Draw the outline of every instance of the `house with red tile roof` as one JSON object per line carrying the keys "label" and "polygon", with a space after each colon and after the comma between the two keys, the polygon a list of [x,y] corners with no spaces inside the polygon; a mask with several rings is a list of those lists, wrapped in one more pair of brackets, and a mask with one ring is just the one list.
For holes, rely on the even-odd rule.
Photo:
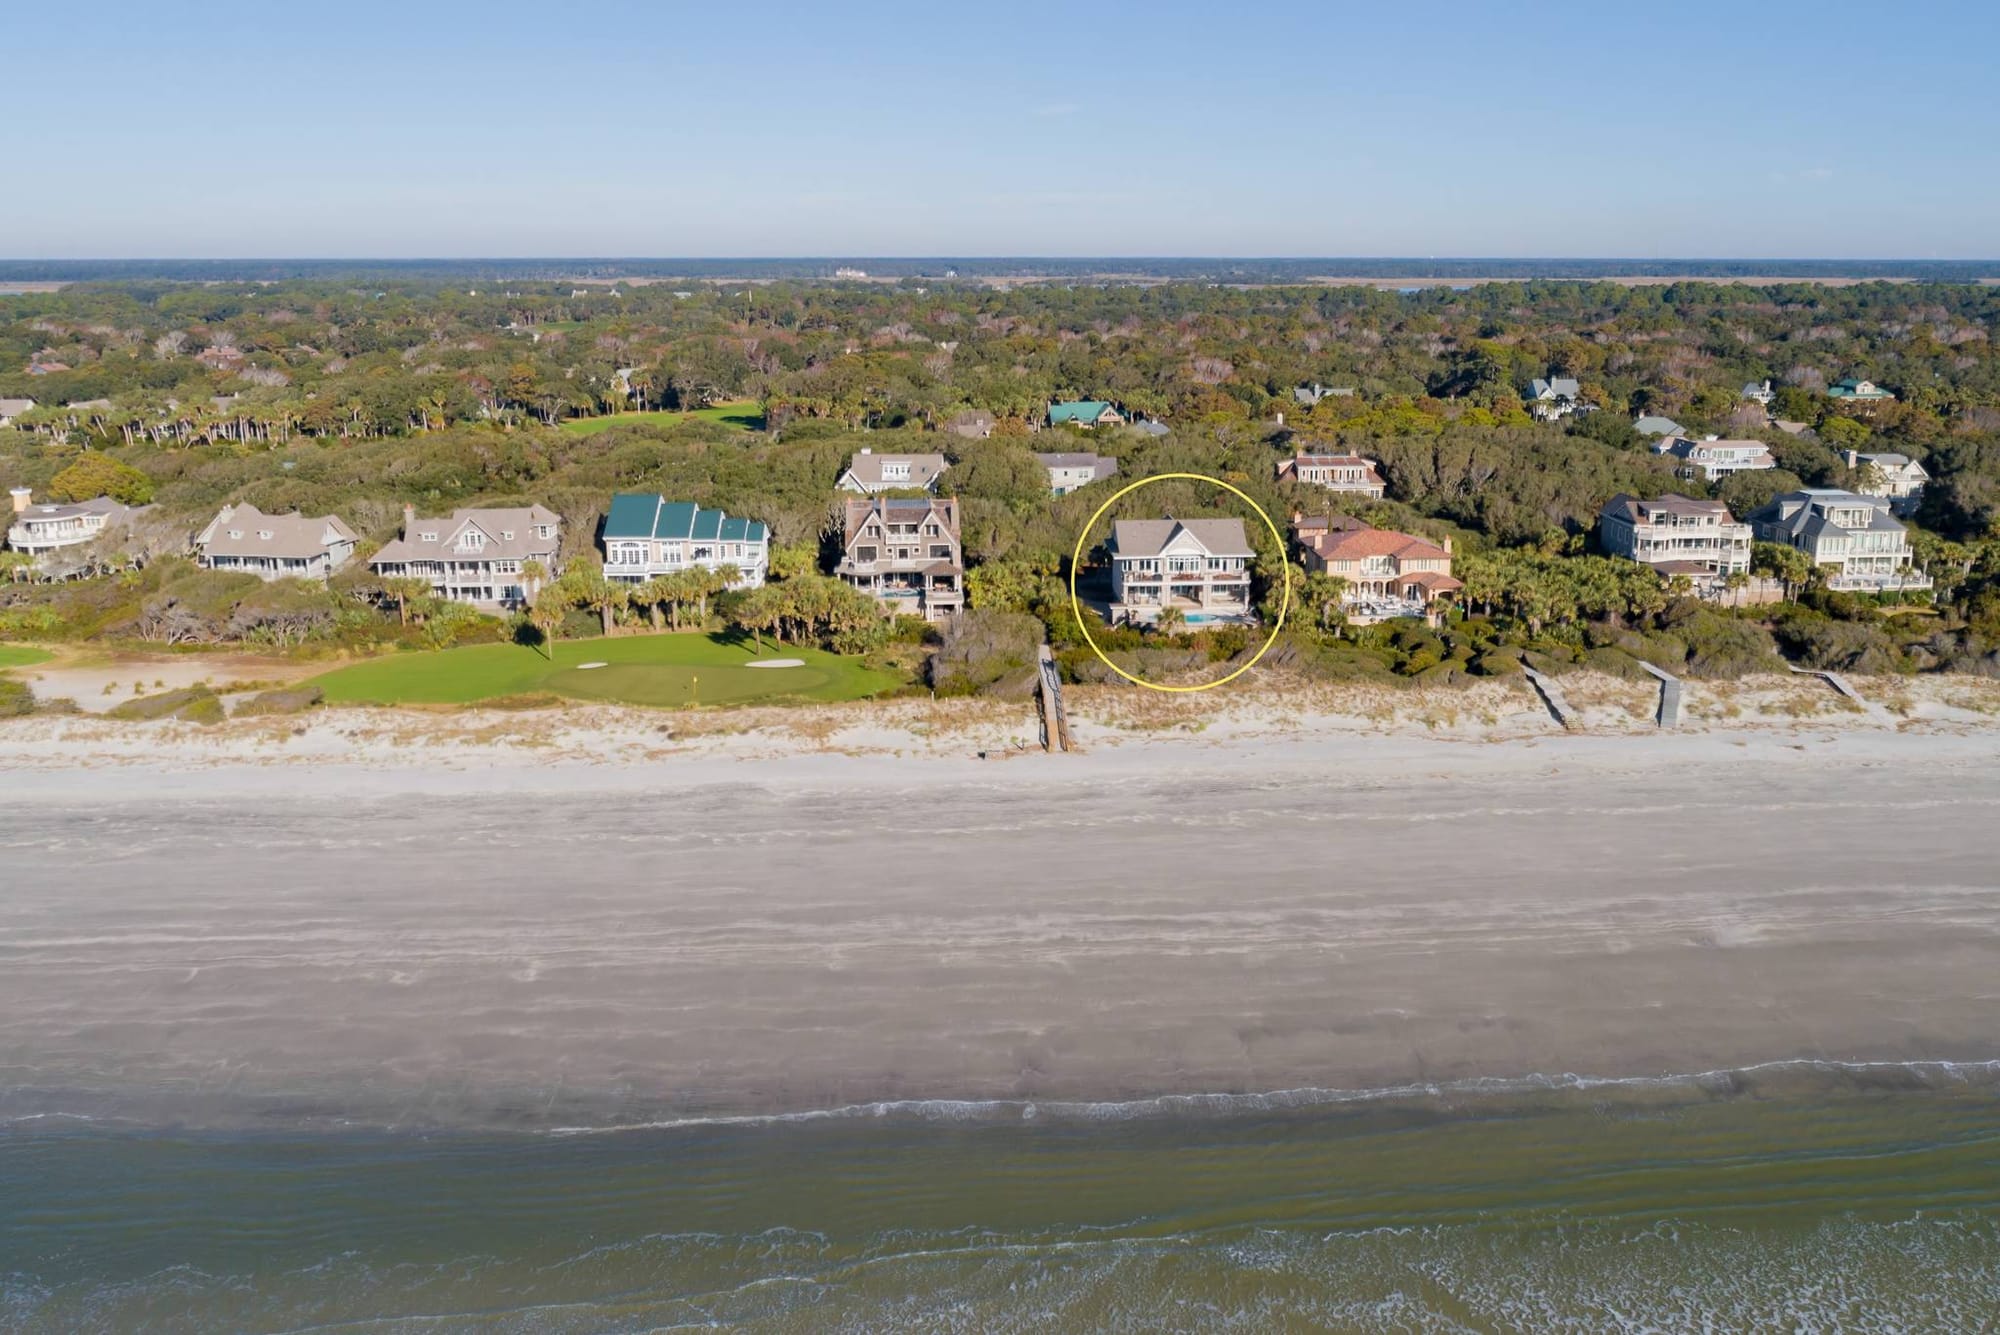
{"label": "house with red tile roof", "polygon": [[1451,573],[1452,553],[1449,538],[1442,545],[1414,535],[1364,526],[1336,527],[1329,523],[1297,519],[1292,526],[1308,570],[1344,579],[1343,601],[1350,623],[1367,624],[1403,617],[1432,618],[1436,601],[1464,587]]}

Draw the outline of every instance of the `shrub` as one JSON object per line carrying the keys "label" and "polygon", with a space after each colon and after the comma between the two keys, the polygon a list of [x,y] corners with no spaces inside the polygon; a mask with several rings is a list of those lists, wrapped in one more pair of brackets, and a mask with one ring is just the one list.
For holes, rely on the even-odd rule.
{"label": "shrub", "polygon": [[225,715],[221,700],[210,687],[196,686],[143,697],[125,702],[108,711],[107,717],[130,721],[150,721],[166,719],[210,724],[222,721]]}
{"label": "shrub", "polygon": [[956,618],[944,632],[942,644],[929,662],[929,682],[940,694],[1017,693],[1021,677],[1030,685],[1043,627],[1038,619],[1027,614],[989,609],[973,609]]}
{"label": "shrub", "polygon": [[27,683],[10,677],[0,676],[0,717],[24,716],[34,712],[36,704],[35,696]]}
{"label": "shrub", "polygon": [[324,698],[324,691],[315,685],[294,688],[267,690],[241,702],[234,708],[234,714],[239,717],[297,714],[320,705]]}

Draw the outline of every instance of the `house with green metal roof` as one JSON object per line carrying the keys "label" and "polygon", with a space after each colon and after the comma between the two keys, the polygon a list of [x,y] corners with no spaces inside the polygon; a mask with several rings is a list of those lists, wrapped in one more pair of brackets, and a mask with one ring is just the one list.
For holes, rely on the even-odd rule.
{"label": "house with green metal roof", "polygon": [[605,553],[605,575],[613,581],[634,584],[697,567],[715,570],[731,566],[738,572],[731,588],[753,588],[764,584],[768,570],[770,537],[767,525],[682,501],[670,501],[658,494],[622,493],[614,496],[603,526],[602,541]]}
{"label": "house with green metal roof", "polygon": [[1827,390],[1827,397],[1838,400],[1868,402],[1891,401],[1896,396],[1867,379],[1849,378],[1840,381]]}
{"label": "house with green metal roof", "polygon": [[1069,424],[1087,428],[1098,426],[1115,426],[1124,424],[1126,418],[1108,401],[1085,400],[1054,403],[1048,407],[1048,422],[1051,427]]}

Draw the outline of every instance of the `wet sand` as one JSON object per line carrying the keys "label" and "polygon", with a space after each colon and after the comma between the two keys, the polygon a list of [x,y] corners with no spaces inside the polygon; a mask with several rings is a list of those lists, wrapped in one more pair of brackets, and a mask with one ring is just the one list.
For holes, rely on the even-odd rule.
{"label": "wet sand", "polygon": [[206,1125],[599,1126],[897,1100],[1125,1100],[1171,1093],[1365,1088],[1529,1075],[1658,1076],[1799,1059],[1896,1062],[2000,1059],[2000,733],[1919,736],[1804,727],[1789,735],[1566,738],[1475,744],[1355,736],[1213,746],[1185,740],[1002,763],[870,757],[474,771],[219,767],[184,773],[141,767],[0,775],[0,1117],[72,1114]]}

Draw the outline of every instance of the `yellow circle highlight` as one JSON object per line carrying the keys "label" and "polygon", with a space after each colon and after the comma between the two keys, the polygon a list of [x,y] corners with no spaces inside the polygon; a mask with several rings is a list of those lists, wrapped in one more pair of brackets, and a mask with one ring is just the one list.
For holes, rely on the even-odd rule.
{"label": "yellow circle highlight", "polygon": [[[1100,661],[1120,676],[1138,686],[1166,693],[1192,693],[1216,688],[1229,683],[1252,668],[1271,648],[1283,627],[1291,596],[1289,560],[1284,559],[1286,544],[1276,525],[1262,507],[1240,489],[1220,479],[1201,474],[1176,472],[1150,476],[1133,481],[1107,499],[1092,516],[1081,533],[1073,552],[1070,591],[1073,612],[1086,642]],[[1142,487],[1156,482],[1176,479],[1204,482],[1228,491],[1249,506],[1264,523],[1276,543],[1281,557],[1284,585],[1278,615],[1267,639],[1249,661],[1217,680],[1197,685],[1178,686],[1153,683],[1126,671],[1111,661],[1089,632],[1077,591],[1077,577],[1085,544],[1095,526],[1112,506],[1125,496]]]}

